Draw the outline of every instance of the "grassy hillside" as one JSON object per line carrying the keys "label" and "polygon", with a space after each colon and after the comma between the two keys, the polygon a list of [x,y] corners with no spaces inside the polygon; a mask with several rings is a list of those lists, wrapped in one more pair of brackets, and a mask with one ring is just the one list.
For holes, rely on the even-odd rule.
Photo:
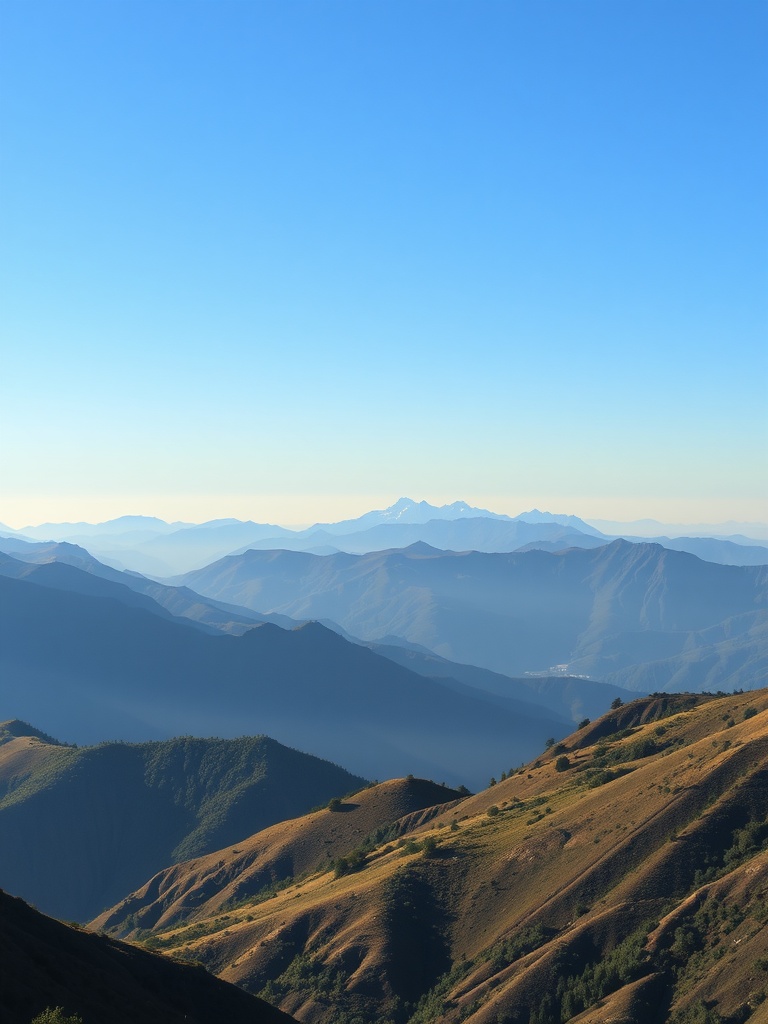
{"label": "grassy hillside", "polygon": [[46,912],[68,919],[87,920],[161,868],[175,861],[210,852],[360,786],[365,781],[328,762],[285,747],[266,737],[247,737],[235,740],[181,738],[162,742],[138,744],[111,743],[83,749],[52,743],[22,722],[0,724],[0,882],[6,890],[24,897]]}
{"label": "grassy hillside", "polygon": [[90,926],[131,938],[150,928],[164,928],[184,922],[204,922],[233,905],[271,896],[278,888],[319,868],[343,871],[345,863],[352,868],[364,852],[380,844],[382,837],[397,838],[426,816],[439,812],[440,806],[462,798],[458,792],[423,779],[392,780],[368,788],[306,816],[277,824],[227,849],[165,869],[113,909],[99,916]]}
{"label": "grassy hillside", "polygon": [[215,978],[197,966],[183,964],[101,936],[86,933],[46,917],[20,901],[0,892],[0,958],[3,966],[0,990],[0,1018],[4,1024],[26,1024],[47,1008],[61,1007],[67,1017],[76,1015],[86,1024],[222,1024],[290,1024],[291,1018],[272,1007]]}
{"label": "grassy hillside", "polygon": [[487,790],[437,812],[397,839],[387,837],[351,870],[321,869],[265,900],[260,897],[177,928],[155,930],[152,941],[159,948],[200,959],[224,978],[270,998],[308,1024],[468,1022],[475,1024],[559,1024],[564,1021],[652,1024],[735,1024],[761,1020],[768,979],[768,691],[717,697],[681,695],[644,698],[610,713]]}

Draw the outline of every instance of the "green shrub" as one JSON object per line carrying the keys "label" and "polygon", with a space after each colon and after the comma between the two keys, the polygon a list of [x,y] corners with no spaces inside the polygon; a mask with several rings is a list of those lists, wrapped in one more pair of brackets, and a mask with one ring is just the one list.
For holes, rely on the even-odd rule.
{"label": "green shrub", "polygon": [[357,848],[347,855],[339,857],[335,862],[334,869],[334,875],[336,878],[361,870],[366,866],[366,854],[363,849]]}
{"label": "green shrub", "polygon": [[47,1008],[32,1020],[31,1024],[83,1024],[81,1016],[76,1015],[66,1016],[62,1008],[63,1007]]}
{"label": "green shrub", "polygon": [[571,762],[567,756],[563,755],[563,756],[558,757],[555,763],[555,767],[556,771],[561,772],[567,771],[571,766]]}

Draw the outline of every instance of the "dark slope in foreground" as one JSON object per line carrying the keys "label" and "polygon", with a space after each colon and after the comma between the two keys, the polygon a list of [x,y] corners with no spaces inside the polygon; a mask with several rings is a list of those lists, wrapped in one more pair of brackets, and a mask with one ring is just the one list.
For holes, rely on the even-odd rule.
{"label": "dark slope in foreground", "polygon": [[18,899],[0,892],[0,962],[3,968],[0,989],[0,1019],[5,1024],[26,1024],[47,1007],[61,1006],[67,1015],[79,1014],[84,1024],[220,1024],[290,1024],[293,1018],[245,992],[214,977],[198,966],[186,965],[101,936],[77,930],[42,915]]}
{"label": "dark slope in foreground", "polygon": [[43,911],[67,919],[85,921],[169,863],[214,851],[361,786],[365,781],[328,762],[285,747],[266,737],[231,740],[180,739],[132,745],[115,743],[88,748],[74,748],[45,741],[37,731],[15,722],[0,724],[0,884],[7,891],[27,899]]}
{"label": "dark slope in foreground", "polygon": [[368,778],[386,778],[411,772],[455,784],[482,785],[498,762],[523,761],[548,737],[565,733],[560,718],[540,707],[515,701],[502,708],[478,694],[460,693],[392,663],[314,623],[288,631],[266,623],[240,636],[213,635],[110,600],[63,592],[0,576],[0,706],[7,715],[30,721],[47,732],[81,744],[110,738],[143,739],[182,734],[217,735],[267,734],[284,743],[331,759]]}
{"label": "dark slope in foreground", "polygon": [[768,968],[768,690],[719,698],[691,695],[644,698],[609,714],[495,786],[416,824],[411,844],[388,840],[370,850],[359,870],[336,877],[332,870],[317,872],[268,900],[256,899],[175,930],[159,931],[152,938],[159,948],[198,957],[225,979],[270,996],[307,1024],[331,1024],[356,1017],[400,1024],[560,1024],[572,1020],[585,1024],[742,1024],[764,1020]]}
{"label": "dark slope in foreground", "polygon": [[[322,556],[283,551],[249,551],[181,577],[179,581],[208,596],[241,604],[262,612],[278,612],[301,618],[329,618],[364,641],[398,635],[453,661],[476,665],[511,676],[544,671],[555,665],[566,665],[571,672],[600,678],[634,667],[630,685],[649,691],[658,687],[643,685],[643,664],[687,655],[690,650],[722,642],[706,632],[718,626],[726,638],[739,628],[746,643],[750,627],[768,632],[766,621],[747,624],[743,619],[765,610],[768,600],[768,567],[738,567],[717,565],[651,544],[632,544],[620,540],[594,550],[574,549],[557,553],[531,551],[519,554],[457,553],[438,551],[420,543],[406,549],[362,555],[341,554]],[[768,662],[763,656],[728,678],[723,675],[714,688],[759,687],[768,673]],[[711,686],[711,677],[689,671],[686,686]]]}

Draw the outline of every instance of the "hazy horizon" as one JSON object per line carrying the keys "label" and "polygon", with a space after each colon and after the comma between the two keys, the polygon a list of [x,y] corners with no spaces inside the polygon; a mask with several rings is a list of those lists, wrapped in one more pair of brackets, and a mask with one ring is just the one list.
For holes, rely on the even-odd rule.
{"label": "hazy horizon", "polygon": [[651,3],[461,0],[451,4],[298,0],[290,4],[154,0],[153,4],[105,4],[100,0],[33,0],[0,10],[0,128],[4,149],[0,245],[3,365],[0,383],[0,520],[13,527],[49,521],[103,521],[126,513],[198,521],[229,517],[294,525],[353,517],[407,494],[439,505],[459,499],[513,516],[532,507],[589,518],[689,522],[768,521],[768,192],[768,5],[750,0]]}
{"label": "hazy horizon", "polygon": [[[582,515],[570,508],[548,507],[543,502],[533,502],[521,507],[509,502],[501,503],[493,498],[470,500],[455,496],[445,500],[399,495],[363,507],[358,500],[339,504],[338,499],[305,506],[327,509],[328,515],[311,517],[301,521],[291,521],[275,516],[261,516],[257,514],[229,515],[214,515],[202,519],[183,515],[163,516],[154,511],[122,511],[101,518],[85,515],[69,518],[52,518],[12,522],[0,512],[0,525],[19,531],[47,524],[82,524],[95,525],[124,517],[143,517],[160,519],[169,524],[178,523],[199,525],[217,520],[232,519],[272,524],[285,529],[302,530],[319,523],[332,523],[355,518],[368,512],[386,510],[402,497],[409,497],[416,502],[424,500],[437,507],[463,501],[473,507],[514,517],[533,510],[560,515],[573,515],[600,528],[621,524],[634,525],[646,524],[704,526],[740,526],[753,525],[768,533],[768,519],[743,520],[730,516],[719,519],[660,519],[654,516],[633,516],[619,517]],[[257,509],[264,509],[265,505],[263,501],[256,504]]]}

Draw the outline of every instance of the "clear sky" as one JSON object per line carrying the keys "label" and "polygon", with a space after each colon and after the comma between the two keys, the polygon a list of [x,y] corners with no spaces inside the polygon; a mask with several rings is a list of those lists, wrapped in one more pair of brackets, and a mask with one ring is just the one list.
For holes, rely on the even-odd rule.
{"label": "clear sky", "polygon": [[0,22],[0,521],[9,525],[141,514],[196,521],[224,516],[288,523],[345,518],[407,495],[439,503],[461,499],[512,514],[532,507],[602,518],[702,521],[768,518],[768,3],[753,0],[1,0]]}

